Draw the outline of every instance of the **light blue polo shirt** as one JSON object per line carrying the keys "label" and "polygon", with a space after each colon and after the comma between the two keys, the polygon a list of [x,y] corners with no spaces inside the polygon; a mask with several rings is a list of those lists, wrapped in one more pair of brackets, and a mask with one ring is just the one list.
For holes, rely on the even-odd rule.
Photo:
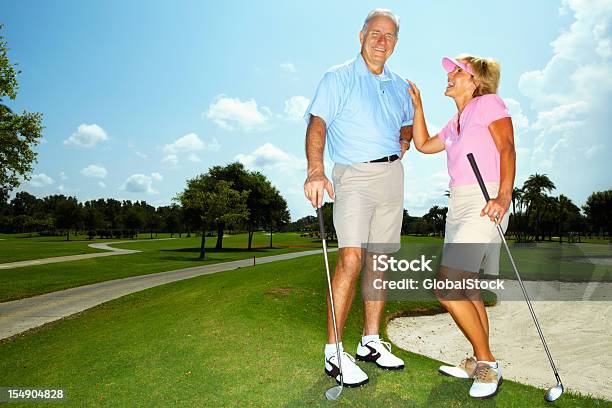
{"label": "light blue polo shirt", "polygon": [[324,75],[304,116],[308,124],[311,114],[320,117],[325,121],[328,152],[333,162],[343,164],[360,163],[400,153],[399,134],[401,127],[413,124],[413,108],[406,81],[385,66],[381,75],[376,75],[369,71],[360,53],[357,57],[343,64],[330,68]]}

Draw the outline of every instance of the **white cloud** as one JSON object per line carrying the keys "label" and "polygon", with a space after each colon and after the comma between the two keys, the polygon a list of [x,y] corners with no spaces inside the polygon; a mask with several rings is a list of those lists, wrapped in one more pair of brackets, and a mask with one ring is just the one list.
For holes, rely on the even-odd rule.
{"label": "white cloud", "polygon": [[[519,156],[517,160],[517,169],[521,175],[527,172],[545,172],[557,186],[557,192],[571,195],[577,203],[583,202],[592,191],[609,187],[608,166],[602,158],[610,154],[608,107],[612,101],[611,23],[612,3],[608,0],[563,0],[559,11],[561,15],[573,16],[573,22],[551,43],[553,55],[543,68],[523,73],[519,81],[519,89],[527,98],[535,113],[536,121],[527,121],[523,139],[525,145],[532,141],[530,157]],[[513,121],[520,124],[523,116],[521,112]]]}
{"label": "white cloud", "polygon": [[148,156],[145,154],[139,151],[135,151],[136,156],[140,157],[138,158],[146,159]]}
{"label": "white cloud", "polygon": [[302,120],[304,114],[310,102],[310,101],[307,97],[297,95],[299,96],[293,96],[284,102],[285,105],[284,112],[289,120],[299,121]]}
{"label": "white cloud", "polygon": [[592,158],[599,153],[606,150],[606,146],[602,144],[598,144],[593,146],[586,148],[585,153],[586,158],[590,159]]}
{"label": "white cloud", "polygon": [[284,151],[270,143],[266,143],[259,147],[249,154],[239,154],[234,158],[246,166],[260,169],[273,167],[277,168],[293,169],[306,170],[306,159],[301,159],[291,154]]}
{"label": "white cloud", "polygon": [[169,155],[165,155],[162,160],[162,163],[170,165],[172,167],[174,167],[178,165],[178,156],[175,154],[167,154]]}
{"label": "white cloud", "polygon": [[211,142],[206,145],[206,149],[210,151],[215,152],[219,151],[221,149],[221,145],[217,139],[216,137],[213,137]]}
{"label": "white cloud", "polygon": [[271,143],[265,143],[250,153],[236,155],[235,159],[245,165],[248,169],[259,171],[263,174],[281,191],[283,196],[288,201],[288,206],[292,211],[292,217],[295,218],[300,216],[305,213],[312,214],[310,207],[304,196],[303,189],[303,185],[306,175],[306,159],[303,157],[298,157],[279,148]]}
{"label": "white cloud", "polygon": [[264,127],[273,115],[269,108],[265,107],[258,108],[257,102],[253,99],[242,101],[238,98],[232,98],[221,94],[216,97],[214,102],[210,104],[208,111],[203,114],[208,118],[212,120],[219,126],[228,130],[234,130],[237,126],[247,131],[252,129]]}
{"label": "white cloud", "polygon": [[198,155],[194,153],[190,153],[187,158],[188,158],[189,161],[198,163],[202,161]]}
{"label": "white cloud", "polygon": [[62,194],[66,192],[66,189],[64,185],[62,184],[57,187],[57,191]]}
{"label": "white cloud", "polygon": [[67,178],[67,177],[64,171],[61,171],[60,174],[60,179],[62,180],[66,180]]}
{"label": "white cloud", "polygon": [[214,136],[210,143],[204,143],[196,133],[189,133],[177,139],[170,144],[165,145],[163,149],[164,155],[162,162],[174,167],[179,164],[179,155],[187,155],[187,160],[194,162],[201,162],[200,157],[195,153],[201,151],[206,150],[214,152],[218,151],[222,147]]}
{"label": "white cloud", "polygon": [[91,164],[81,170],[81,174],[82,174],[87,177],[100,178],[106,178],[106,177],[108,173],[105,167],[98,165]]}
{"label": "white cloud", "polygon": [[152,177],[142,174],[134,174],[129,176],[124,183],[119,189],[134,193],[158,194],[159,193],[152,188]]}
{"label": "white cloud", "polygon": [[520,132],[529,129],[529,121],[528,117],[524,114],[521,106],[519,102],[514,99],[510,98],[504,98],[504,101],[512,118],[514,130]]}
{"label": "white cloud", "polygon": [[80,124],[76,132],[74,133],[68,138],[63,141],[63,144],[68,145],[75,145],[80,147],[89,148],[93,147],[99,142],[109,140],[105,130],[96,124]]}
{"label": "white cloud", "polygon": [[189,133],[175,140],[173,143],[165,145],[164,149],[164,153],[169,154],[174,154],[186,152],[197,151],[204,149],[204,144],[197,134],[193,133]]}
{"label": "white cloud", "polygon": [[102,188],[106,188],[106,184],[104,182],[100,181],[98,182],[98,186]]}
{"label": "white cloud", "polygon": [[44,173],[40,173],[38,174],[32,175],[30,181],[29,179],[29,184],[34,187],[40,187],[47,186],[53,184],[53,179]]}
{"label": "white cloud", "polygon": [[293,74],[297,73],[297,69],[295,65],[293,63],[289,62],[284,62],[286,63],[281,63],[280,66],[282,70],[288,73]]}
{"label": "white cloud", "polygon": [[160,181],[163,180],[163,176],[158,172],[152,172],[151,174],[151,178],[156,181]]}

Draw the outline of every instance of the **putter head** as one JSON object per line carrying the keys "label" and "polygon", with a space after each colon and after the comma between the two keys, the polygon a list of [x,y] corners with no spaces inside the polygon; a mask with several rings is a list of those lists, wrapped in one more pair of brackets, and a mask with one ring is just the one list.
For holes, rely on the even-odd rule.
{"label": "putter head", "polygon": [[328,400],[334,400],[338,399],[342,391],[342,387],[338,385],[333,387],[329,389],[325,392],[325,395]]}
{"label": "putter head", "polygon": [[563,384],[559,381],[556,386],[549,389],[547,391],[545,395],[545,400],[549,402],[552,402],[556,400],[563,394],[564,390]]}

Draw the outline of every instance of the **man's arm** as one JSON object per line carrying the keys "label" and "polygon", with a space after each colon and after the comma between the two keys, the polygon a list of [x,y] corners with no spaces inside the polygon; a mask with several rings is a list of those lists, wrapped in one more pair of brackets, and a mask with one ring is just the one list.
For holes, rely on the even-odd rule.
{"label": "man's arm", "polygon": [[325,177],[324,168],[324,152],[326,132],[326,126],[324,120],[317,116],[312,115],[307,128],[306,137],[306,155],[308,163],[307,172],[307,178],[304,185],[304,193],[311,203],[315,208],[322,207],[324,192],[325,189],[332,200],[334,196],[332,183]]}
{"label": "man's arm", "polygon": [[410,147],[410,143],[412,139],[413,135],[413,126],[411,125],[406,125],[408,126],[403,126],[400,130],[400,144],[401,150],[400,159],[402,159],[405,153]]}

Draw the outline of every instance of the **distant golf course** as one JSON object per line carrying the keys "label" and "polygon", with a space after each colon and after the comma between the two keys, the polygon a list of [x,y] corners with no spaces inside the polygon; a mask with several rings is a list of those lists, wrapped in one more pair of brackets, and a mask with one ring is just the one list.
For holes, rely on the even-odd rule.
{"label": "distant golf course", "polygon": [[[0,342],[0,386],[64,388],[67,396],[62,406],[330,406],[323,393],[334,382],[323,373],[322,346],[325,340],[325,274],[322,257],[316,255],[239,269],[167,284],[132,294]],[[245,251],[245,235],[227,236],[222,251],[210,250],[208,260],[198,261],[199,238],[127,243],[116,247],[142,250],[141,253],[5,270],[0,271],[1,296],[4,301],[96,282],[211,263],[318,248],[319,240],[293,233],[274,234],[274,249],[266,249],[270,235],[259,233],[254,238],[255,250]],[[389,373],[360,362],[370,377],[370,384],[361,389],[346,390],[338,402],[341,406],[462,407],[466,406],[537,407],[552,406],[543,401],[543,390],[506,380],[498,396],[488,401],[473,401],[467,393],[470,383],[437,375],[438,361],[400,350],[397,354],[406,361],[406,370]],[[92,241],[71,241],[62,253],[47,248],[60,243],[46,238],[23,238],[2,236],[1,253],[12,252],[10,260],[32,259],[38,244],[44,256],[82,253]],[[389,302],[386,309],[387,315],[442,312],[438,302]],[[595,407],[612,406],[610,402],[566,392],[554,407]],[[348,322],[345,342],[350,353],[360,337],[362,304],[358,300]],[[404,237],[405,242],[436,243],[440,238]],[[329,260],[335,265],[336,255],[332,253]],[[33,406],[28,403],[10,406]]]}

